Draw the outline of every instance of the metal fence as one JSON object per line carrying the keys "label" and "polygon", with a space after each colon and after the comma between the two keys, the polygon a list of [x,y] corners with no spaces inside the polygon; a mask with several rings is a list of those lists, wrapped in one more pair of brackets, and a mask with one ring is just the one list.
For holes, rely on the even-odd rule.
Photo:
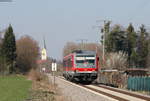
{"label": "metal fence", "polygon": [[127,87],[129,90],[138,91],[150,91],[150,77],[128,77],[127,83]]}

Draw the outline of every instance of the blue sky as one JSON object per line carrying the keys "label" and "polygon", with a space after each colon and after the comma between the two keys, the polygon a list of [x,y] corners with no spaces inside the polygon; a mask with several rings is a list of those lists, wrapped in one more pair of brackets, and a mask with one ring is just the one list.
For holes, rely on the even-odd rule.
{"label": "blue sky", "polygon": [[48,51],[48,55],[55,58],[60,59],[62,58],[62,50],[66,42],[71,41],[75,42],[79,42],[78,39],[88,39],[88,42],[96,42],[100,39],[100,35],[98,30],[97,28],[93,29],[92,26],[97,25],[103,25],[103,23],[96,23],[96,20],[111,20],[113,25],[114,24],[120,24],[126,27],[131,21],[137,29],[138,28],[140,24],[144,24],[148,26],[150,26],[150,0],[13,0],[13,2],[8,3],[0,2],[0,30],[4,29],[5,28],[11,23],[14,29],[15,34],[17,38],[18,38],[23,35],[29,35],[39,42],[40,46],[42,46],[43,42],[43,37],[45,36]]}

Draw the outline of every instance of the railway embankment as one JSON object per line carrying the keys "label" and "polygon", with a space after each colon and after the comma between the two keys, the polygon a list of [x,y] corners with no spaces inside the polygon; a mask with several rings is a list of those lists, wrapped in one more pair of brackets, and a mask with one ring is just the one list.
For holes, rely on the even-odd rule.
{"label": "railway embankment", "polygon": [[74,83],[66,80],[62,77],[61,76],[57,76],[55,77],[49,74],[48,76],[52,84],[56,84],[61,90],[63,95],[70,101],[150,101],[150,97],[141,94],[135,93],[128,91],[122,90],[117,88],[109,87],[97,84],[89,84],[87,85],[78,83]]}
{"label": "railway embankment", "polygon": [[[55,77],[55,83],[59,88],[61,91],[61,92],[64,96],[64,97],[68,99],[68,101],[113,101],[114,99],[101,94],[93,91],[81,86],[75,84],[71,82],[67,81],[64,79],[60,77]],[[54,77],[52,75],[48,74],[49,78],[52,83],[54,83]]]}
{"label": "railway embankment", "polygon": [[42,73],[36,72],[37,71],[32,71],[27,77],[28,79],[32,81],[32,87],[29,93],[30,96],[24,101],[68,101],[60,94],[60,90],[59,90],[57,85],[53,85],[51,81],[50,83],[48,76]]}

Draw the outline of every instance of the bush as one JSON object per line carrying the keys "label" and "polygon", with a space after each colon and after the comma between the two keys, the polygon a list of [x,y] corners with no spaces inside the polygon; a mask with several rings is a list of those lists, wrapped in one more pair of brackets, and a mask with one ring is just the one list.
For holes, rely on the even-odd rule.
{"label": "bush", "polygon": [[29,73],[27,75],[28,79],[34,81],[41,81],[43,78],[43,74],[42,74],[34,69],[31,69]]}
{"label": "bush", "polygon": [[125,70],[127,65],[127,55],[121,52],[117,53],[109,53],[108,55],[105,63],[104,66],[106,69],[114,69],[121,70]]}

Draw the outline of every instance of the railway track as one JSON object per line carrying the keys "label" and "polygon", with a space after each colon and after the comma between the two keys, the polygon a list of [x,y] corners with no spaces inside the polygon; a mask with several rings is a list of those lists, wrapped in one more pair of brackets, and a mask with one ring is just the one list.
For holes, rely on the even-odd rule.
{"label": "railway track", "polygon": [[122,90],[115,88],[102,85],[95,85],[95,86],[104,88],[110,90],[124,94],[138,98],[143,99],[147,101],[150,101],[150,96],[143,95],[131,92],[131,91]]}
{"label": "railway track", "polygon": [[100,96],[103,96],[110,100],[119,101],[150,101],[150,97],[148,96],[143,95],[134,93],[129,91],[121,90],[117,88],[110,87],[102,85],[97,84],[99,85],[93,84],[91,85],[77,84],[66,80],[62,77],[58,77],[63,80],[64,80],[64,81],[76,86],[81,87],[79,88],[83,88],[87,90]]}
{"label": "railway track", "polygon": [[140,94],[136,94],[131,92],[117,89],[110,87],[99,85],[84,85],[84,87],[85,87],[92,90],[100,93],[110,97],[119,101],[150,101],[150,97],[149,96],[145,96]]}

